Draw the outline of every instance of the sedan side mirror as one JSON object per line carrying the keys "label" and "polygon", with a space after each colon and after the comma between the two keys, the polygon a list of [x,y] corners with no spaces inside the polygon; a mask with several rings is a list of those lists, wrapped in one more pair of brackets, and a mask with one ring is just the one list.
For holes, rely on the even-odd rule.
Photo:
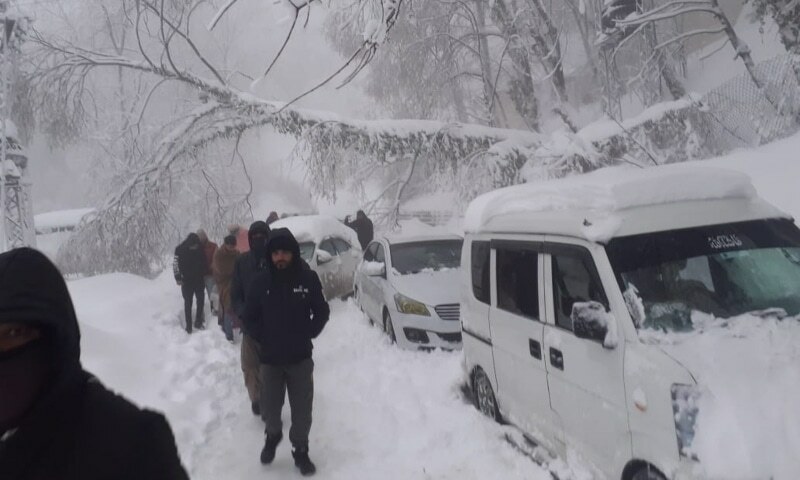
{"label": "sedan side mirror", "polygon": [[333,260],[333,256],[328,252],[323,250],[318,250],[316,254],[317,262],[318,265],[322,265],[330,262]]}
{"label": "sedan side mirror", "polygon": [[586,302],[575,302],[572,307],[571,318],[575,335],[579,338],[598,341],[602,343],[605,348],[612,349],[616,347],[618,342],[613,316],[608,312],[603,304],[595,301],[590,301]]}
{"label": "sedan side mirror", "polygon": [[362,270],[365,275],[373,277],[385,277],[386,273],[386,267],[385,263],[365,261],[362,266]]}

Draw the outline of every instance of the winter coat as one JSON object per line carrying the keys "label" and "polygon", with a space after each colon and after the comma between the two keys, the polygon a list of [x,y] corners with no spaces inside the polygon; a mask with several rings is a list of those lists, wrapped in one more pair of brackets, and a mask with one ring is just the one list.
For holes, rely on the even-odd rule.
{"label": "winter coat", "polygon": [[231,287],[236,261],[240,254],[236,247],[224,244],[215,253],[213,259],[213,269],[215,282],[218,289],[220,301],[223,309],[227,310],[231,309]]}
{"label": "winter coat", "polygon": [[0,443],[0,480],[141,480],[183,480],[189,478],[181,465],[171,428],[161,414],[139,408],[122,397],[111,392],[80,366],[80,335],[77,320],[65,282],[54,265],[39,252],[26,248],[0,254],[0,323],[13,319],[14,323],[35,324],[42,330],[52,364],[44,388],[33,407],[19,419]]}
{"label": "winter coat", "polygon": [[329,306],[324,297],[319,277],[312,269],[305,268],[300,256],[299,245],[289,230],[283,228],[272,231],[267,252],[271,252],[276,242],[290,243],[293,256],[292,264],[285,270],[277,270],[271,260],[269,270],[258,275],[251,285],[245,311],[242,319],[246,329],[260,343],[260,362],[270,365],[291,365],[312,357],[312,340],[320,334],[329,318]]}
{"label": "winter coat", "polygon": [[[260,251],[258,249],[252,249],[238,257],[235,264],[231,286],[231,305],[235,314],[241,318],[244,312],[248,292],[251,284],[257,273],[267,270],[268,265],[266,254],[266,248]],[[269,228],[265,222],[254,222],[248,231],[248,244],[252,243],[251,238],[257,232],[264,232],[269,235]]]}
{"label": "winter coat", "polygon": [[215,253],[218,249],[218,245],[211,241],[207,241],[202,244],[207,266],[207,271],[206,275],[213,275],[213,261]]}
{"label": "winter coat", "polygon": [[346,225],[355,231],[362,249],[365,250],[369,244],[374,238],[374,227],[372,222],[367,216],[363,216],[351,222],[346,222]]}
{"label": "winter coat", "polygon": [[173,263],[173,270],[176,282],[180,282],[189,285],[203,285],[205,277],[208,271],[208,267],[203,249],[198,236],[195,234],[190,234],[187,239],[176,248]]}

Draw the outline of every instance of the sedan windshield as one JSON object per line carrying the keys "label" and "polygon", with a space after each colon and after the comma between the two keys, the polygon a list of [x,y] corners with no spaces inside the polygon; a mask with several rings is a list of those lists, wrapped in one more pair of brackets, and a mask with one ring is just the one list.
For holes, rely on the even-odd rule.
{"label": "sedan windshield", "polygon": [[315,249],[315,244],[312,242],[304,242],[299,244],[301,258],[307,262],[311,262]]}
{"label": "sedan windshield", "polygon": [[405,243],[392,245],[390,249],[393,268],[402,275],[413,274],[428,271],[435,271],[458,268],[460,263],[463,240],[438,240],[432,241]]}
{"label": "sedan windshield", "polygon": [[726,224],[616,238],[609,242],[606,248],[620,286],[628,300],[636,293],[644,308],[644,318],[636,320],[640,327],[671,331],[686,331],[692,329],[691,312],[698,311],[724,318],[750,313],[758,314],[769,309],[781,315],[800,315],[800,230],[789,220],[779,219]]}

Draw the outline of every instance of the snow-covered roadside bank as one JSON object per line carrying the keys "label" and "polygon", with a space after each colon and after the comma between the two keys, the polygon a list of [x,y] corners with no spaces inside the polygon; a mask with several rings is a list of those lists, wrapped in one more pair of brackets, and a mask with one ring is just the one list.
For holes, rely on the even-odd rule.
{"label": "snow-covered roadside bank", "polygon": [[[315,346],[315,406],[310,451],[319,468],[318,478],[479,479],[500,476],[509,479],[549,479],[551,475],[501,439],[508,428],[489,422],[463,400],[458,387],[462,375],[460,354],[437,352],[430,354],[402,351],[391,345],[378,330],[369,326],[353,303],[332,302],[332,319]],[[163,411],[171,422],[185,466],[193,479],[257,479],[268,475],[277,478],[299,476],[292,462],[288,440],[280,445],[275,463],[263,468],[257,459],[263,442],[263,424],[250,413],[239,367],[239,349],[227,343],[215,324],[189,338],[181,328],[182,300],[168,273],[152,281],[129,275],[115,274],[74,281],[69,284],[81,323],[84,365],[110,387],[142,405]],[[289,425],[288,404],[284,410],[285,429]]]}

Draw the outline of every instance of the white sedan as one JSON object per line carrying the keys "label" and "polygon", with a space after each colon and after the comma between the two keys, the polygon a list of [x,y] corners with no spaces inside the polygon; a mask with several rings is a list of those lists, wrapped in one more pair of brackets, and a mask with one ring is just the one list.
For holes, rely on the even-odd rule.
{"label": "white sedan", "polygon": [[322,215],[308,215],[289,217],[279,220],[270,225],[270,229],[288,228],[299,243],[301,256],[318,275],[322,284],[326,299],[349,297],[353,292],[354,276],[361,257],[362,252],[355,232],[333,217]]}
{"label": "white sedan", "polygon": [[460,349],[462,345],[459,300],[459,273],[463,238],[452,235],[438,235],[419,237],[385,237],[371,243],[365,251],[363,260],[357,271],[354,289],[357,301],[372,323],[378,323],[395,343],[404,348],[413,349]]}

